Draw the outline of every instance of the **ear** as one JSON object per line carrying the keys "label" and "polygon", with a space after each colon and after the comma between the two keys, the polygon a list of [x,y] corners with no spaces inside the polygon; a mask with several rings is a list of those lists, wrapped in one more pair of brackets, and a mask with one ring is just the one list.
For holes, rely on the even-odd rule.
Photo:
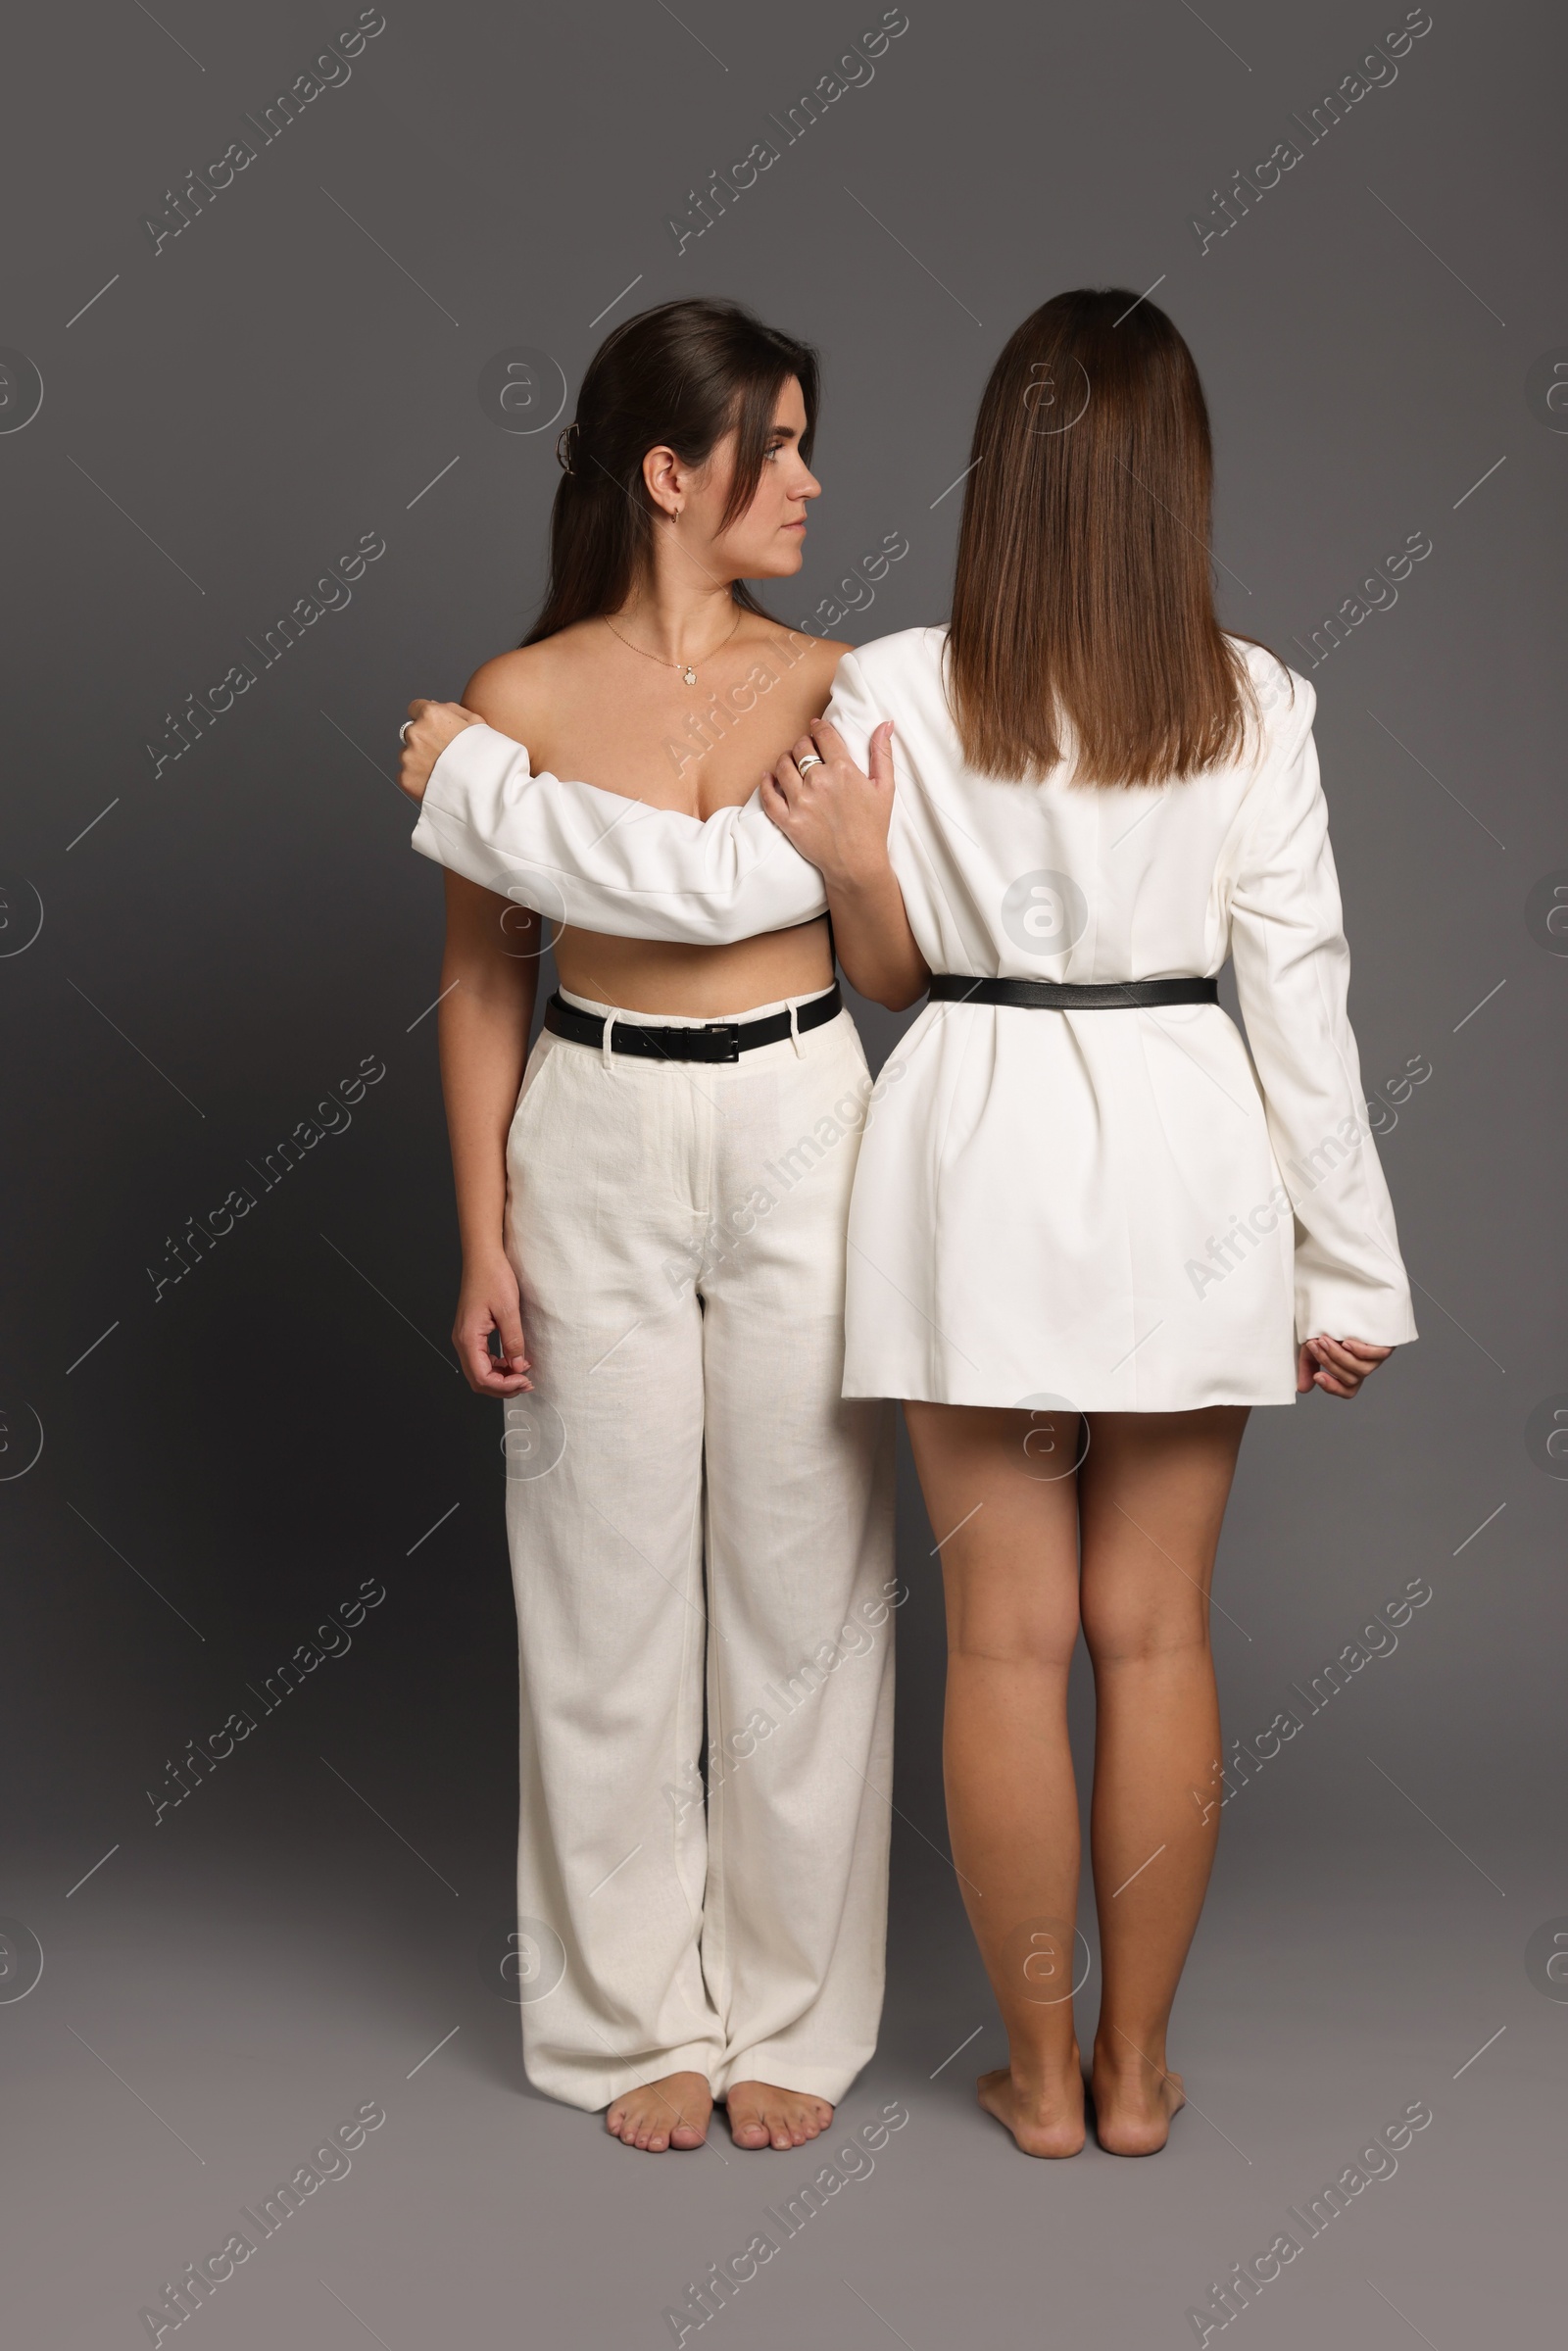
{"label": "ear", "polygon": [[684,502],[685,470],[674,451],[664,444],[647,451],[642,463],[642,473],[646,488],[656,507],[672,518],[678,514]]}

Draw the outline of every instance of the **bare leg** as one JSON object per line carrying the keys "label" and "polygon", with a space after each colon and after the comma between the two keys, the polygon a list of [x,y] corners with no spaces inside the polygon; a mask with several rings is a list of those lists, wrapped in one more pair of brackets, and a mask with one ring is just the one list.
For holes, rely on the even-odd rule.
{"label": "bare leg", "polygon": [[832,2127],[834,2109],[827,2101],[809,2094],[755,2081],[732,2082],[724,2098],[734,2144],[744,2149],[798,2147]]}
{"label": "bare leg", "polygon": [[1161,2148],[1183,2097],[1181,2078],[1166,2069],[1166,2030],[1175,1991],[1204,1897],[1217,1835],[1220,1731],[1208,1631],[1208,1590],[1220,1529],[1247,1416],[1242,1406],[1180,1413],[1091,1415],[1092,1443],[1079,1475],[1082,1550],[1081,1617],[1097,1679],[1097,1727],[1091,1843],[1104,1974],[1093,2067],[1097,2135],[1107,2150],[1129,2156]]}
{"label": "bare leg", "polygon": [[1060,2157],[1077,2153],[1084,2140],[1084,2089],[1071,2002],[1080,1821],[1066,1728],[1066,1683],[1078,1628],[1077,1512],[1072,1465],[1079,1422],[1064,1414],[1049,1429],[1027,1412],[906,1402],[906,1414],[928,1512],[942,1546],[950,1646],[943,1754],[952,1843],[965,1906],[1008,2033],[1010,2066],[980,2080],[979,2098],[1030,2155]]}
{"label": "bare leg", "polygon": [[611,2103],[606,2115],[607,2130],[625,2144],[643,2151],[689,2150],[700,2146],[705,2138],[713,2101],[708,2081],[696,2072],[679,2072],[638,2085]]}

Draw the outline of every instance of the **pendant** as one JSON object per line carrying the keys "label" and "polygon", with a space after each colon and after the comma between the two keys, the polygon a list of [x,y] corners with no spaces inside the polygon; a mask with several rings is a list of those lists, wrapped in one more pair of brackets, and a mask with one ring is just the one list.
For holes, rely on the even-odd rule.
{"label": "pendant", "polygon": [[682,672],[684,682],[689,686],[693,685],[697,682],[696,671],[694,667],[687,665]]}

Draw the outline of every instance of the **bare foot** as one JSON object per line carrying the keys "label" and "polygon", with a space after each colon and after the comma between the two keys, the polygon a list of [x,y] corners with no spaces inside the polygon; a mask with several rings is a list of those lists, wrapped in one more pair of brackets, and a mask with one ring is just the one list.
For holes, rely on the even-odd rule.
{"label": "bare foot", "polygon": [[754,2081],[732,2083],[724,2098],[734,2144],[744,2149],[786,2149],[807,2143],[831,2127],[834,2107],[817,2096]]}
{"label": "bare foot", "polygon": [[1040,2158],[1068,2158],[1081,2150],[1085,2140],[1083,2082],[1078,2051],[1075,2044],[1067,2069],[1019,2081],[1007,2067],[982,2076],[977,2080],[978,2102],[1009,2131],[1021,2151]]}
{"label": "bare foot", "polygon": [[624,2144],[646,2151],[688,2150],[703,2145],[713,2101],[707,2079],[696,2072],[677,2072],[634,2087],[609,2105],[605,2127]]}
{"label": "bare foot", "polygon": [[1136,2051],[1122,2052],[1113,2060],[1097,2044],[1093,2067],[1092,2092],[1098,2140],[1103,2150],[1128,2157],[1155,2153],[1165,2146],[1172,2118],[1186,2102],[1181,2075],[1168,2072]]}

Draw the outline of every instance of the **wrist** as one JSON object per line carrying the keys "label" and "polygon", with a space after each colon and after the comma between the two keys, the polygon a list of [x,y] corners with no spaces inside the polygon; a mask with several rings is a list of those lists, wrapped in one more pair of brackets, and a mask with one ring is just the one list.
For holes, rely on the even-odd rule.
{"label": "wrist", "polygon": [[871,901],[884,897],[890,885],[896,889],[897,885],[884,846],[878,852],[859,856],[848,862],[822,868],[824,884],[830,895],[847,903]]}
{"label": "wrist", "polygon": [[462,1243],[462,1279],[465,1285],[474,1280],[487,1280],[500,1266],[506,1266],[510,1272],[510,1260],[503,1240],[499,1234],[472,1239],[465,1238]]}

